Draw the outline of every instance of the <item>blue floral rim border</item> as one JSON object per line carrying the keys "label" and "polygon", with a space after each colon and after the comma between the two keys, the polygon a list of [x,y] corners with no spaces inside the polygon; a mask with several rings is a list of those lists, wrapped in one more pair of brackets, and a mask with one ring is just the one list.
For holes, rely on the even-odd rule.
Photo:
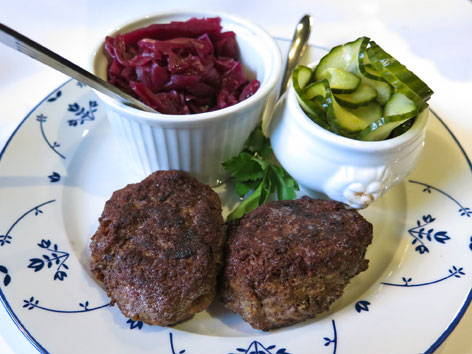
{"label": "blue floral rim border", "polygon": [[[456,316],[441,335],[424,353],[426,354],[433,353],[445,340],[453,331],[462,318],[472,301],[472,287],[465,301]],[[13,311],[1,288],[0,289],[0,298],[7,312],[17,327],[34,347],[40,352],[44,354],[49,354],[49,352],[33,337]],[[0,153],[0,162],[10,142],[24,123],[40,105],[41,105],[55,92],[74,80],[70,79],[65,82],[53,90],[32,109],[19,124],[8,139]],[[464,149],[454,134],[440,117],[434,111],[430,109],[435,118],[440,122],[450,135],[461,151],[472,174],[472,164]],[[320,49],[325,49],[321,47],[313,46]],[[275,38],[279,40],[285,40],[287,39]]]}
{"label": "blue floral rim border", "polygon": [[[50,354],[31,334],[22,323],[14,312],[0,287],[0,298],[8,314],[13,321],[17,327],[34,347],[40,352],[44,354]],[[9,144],[13,138],[22,126],[35,110],[45,102],[55,92],[66,85],[74,79],[70,79],[65,82],[53,90],[47,95],[35,106],[31,110],[19,124],[13,132],[6,142],[4,147],[0,152],[0,163],[3,156]]]}
{"label": "blue floral rim border", "polygon": [[[439,347],[453,331],[464,315],[469,306],[472,301],[472,288],[471,288],[461,308],[455,317],[446,329],[441,335],[424,353],[427,354],[434,353],[435,350],[439,348]],[[466,152],[454,134],[446,124],[434,111],[430,109],[430,111],[439,122],[440,122],[450,135],[461,151],[468,165],[472,174],[472,164]]]}

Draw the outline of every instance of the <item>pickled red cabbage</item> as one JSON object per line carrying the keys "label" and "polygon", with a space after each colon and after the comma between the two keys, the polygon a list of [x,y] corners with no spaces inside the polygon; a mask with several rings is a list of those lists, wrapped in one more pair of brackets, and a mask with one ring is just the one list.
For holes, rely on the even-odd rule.
{"label": "pickled red cabbage", "polygon": [[155,24],[113,37],[106,37],[104,51],[108,59],[108,81],[125,92],[130,94],[161,113],[168,114],[185,114],[200,113],[224,108],[233,105],[250,97],[256,92],[260,85],[258,80],[248,81],[238,60],[238,50],[235,35],[232,31],[222,32],[221,19],[217,18],[193,19],[183,22],[172,22],[165,24]]}

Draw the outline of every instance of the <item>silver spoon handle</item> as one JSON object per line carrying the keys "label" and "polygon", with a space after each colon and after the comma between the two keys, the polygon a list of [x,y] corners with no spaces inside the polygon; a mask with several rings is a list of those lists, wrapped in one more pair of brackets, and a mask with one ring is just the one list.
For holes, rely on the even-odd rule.
{"label": "silver spoon handle", "polygon": [[127,105],[147,111],[156,113],[156,111],[133,97],[123,92],[109,83],[94,75],[36,42],[10,28],[0,22],[0,42],[49,66],[87,85],[92,88],[109,96]]}
{"label": "silver spoon handle", "polygon": [[279,95],[280,96],[289,88],[290,80],[293,69],[298,62],[303,53],[306,48],[307,43],[310,35],[311,29],[311,24],[312,20],[310,15],[304,15],[297,25],[289,50],[281,84]]}

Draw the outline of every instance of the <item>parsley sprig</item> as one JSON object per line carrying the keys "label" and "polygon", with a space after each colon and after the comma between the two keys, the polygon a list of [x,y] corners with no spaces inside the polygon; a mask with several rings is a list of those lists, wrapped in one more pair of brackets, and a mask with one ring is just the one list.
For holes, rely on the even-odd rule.
{"label": "parsley sprig", "polygon": [[240,218],[245,214],[255,209],[259,206],[267,202],[271,194],[275,193],[278,200],[287,200],[296,198],[296,192],[299,188],[297,182],[282,168],[275,161],[269,139],[265,137],[259,125],[251,134],[245,144],[243,151],[238,155],[223,163],[224,170],[231,171],[231,177],[235,183],[236,192],[241,198],[247,196],[232,213],[229,214],[227,220],[230,221]]}

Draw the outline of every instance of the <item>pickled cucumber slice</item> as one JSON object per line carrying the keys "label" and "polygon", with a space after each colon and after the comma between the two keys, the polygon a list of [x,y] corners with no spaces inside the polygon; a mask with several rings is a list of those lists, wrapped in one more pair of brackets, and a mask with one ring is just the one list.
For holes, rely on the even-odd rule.
{"label": "pickled cucumber slice", "polygon": [[352,73],[335,67],[331,67],[321,72],[319,76],[319,80],[323,79],[327,79],[329,83],[332,92],[334,93],[345,94],[354,92],[359,86],[361,81],[360,77]]}
{"label": "pickled cucumber slice", "polygon": [[391,99],[387,103],[384,108],[384,116],[389,117],[398,117],[408,119],[417,116],[419,112],[417,107],[414,102],[402,93],[398,92],[391,96]]}
{"label": "pickled cucumber slice", "polygon": [[381,81],[385,82],[385,81],[372,65],[368,56],[366,53],[367,46],[370,42],[364,41],[361,46],[359,50],[358,63],[359,70],[362,75],[367,78],[374,80]]}
{"label": "pickled cucumber slice", "polygon": [[420,112],[427,108],[428,106],[426,102],[431,96],[433,92],[426,84],[397,60],[387,53],[374,42],[370,41],[370,47],[365,50],[373,66],[381,75],[389,83],[398,91],[404,94],[414,102]]}
{"label": "pickled cucumber slice", "polygon": [[360,77],[361,82],[370,86],[377,91],[377,100],[379,104],[384,105],[388,100],[393,92],[393,89],[387,81],[383,80],[375,80],[365,76],[361,72],[359,68],[359,58],[360,52],[366,48],[370,41],[369,37],[360,37],[354,41],[335,47],[324,57],[320,61],[314,72],[314,79],[319,81],[322,77],[322,73],[329,68],[335,68],[350,72]]}
{"label": "pickled cucumber slice", "polygon": [[372,101],[372,102],[365,106],[360,107],[355,109],[345,108],[347,110],[363,121],[365,122],[366,126],[379,119],[383,116],[383,111],[382,107],[376,101]]}
{"label": "pickled cucumber slice", "polygon": [[345,107],[352,108],[356,108],[367,105],[373,101],[377,98],[377,91],[369,85],[362,83],[355,91],[349,94],[336,94],[335,97],[338,103]]}
{"label": "pickled cucumber slice", "polygon": [[433,92],[427,85],[367,37],[360,37],[354,41],[335,47],[321,59],[317,66],[312,70],[308,67],[298,66],[293,74],[293,80],[298,100],[302,108],[311,119],[323,127],[337,134],[352,138],[372,141],[385,139],[402,133],[409,129],[417,115],[427,107],[427,101]]}
{"label": "pickled cucumber slice", "polygon": [[361,46],[366,46],[370,40],[368,37],[361,37],[353,41],[337,46],[331,49],[330,52],[321,59],[314,72],[314,77],[316,81],[322,79],[322,73],[329,68],[336,68],[358,75],[360,74],[358,67],[358,59]]}
{"label": "pickled cucumber slice", "polygon": [[384,108],[384,116],[377,120],[371,123],[357,135],[357,139],[367,141],[376,141],[383,140],[389,137],[393,130],[418,115],[418,109],[414,102],[405,95],[397,91],[387,103]]}
{"label": "pickled cucumber slice", "polygon": [[[329,127],[323,105],[325,90],[319,93],[311,92],[313,89],[313,83],[307,86],[306,78],[308,75],[307,69],[312,70],[307,67],[299,66],[294,70],[292,79],[294,83],[294,89],[296,81],[298,89],[295,90],[297,100],[303,110],[311,120],[324,128],[329,130]],[[322,100],[312,98],[322,95]],[[306,96],[308,92],[309,96]],[[299,85],[301,84],[303,88]]]}
{"label": "pickled cucumber slice", "polygon": [[307,86],[303,95],[305,99],[313,101],[315,99],[320,96],[324,98],[323,106],[325,107],[327,119],[329,124],[333,129],[335,131],[347,134],[357,133],[366,127],[368,123],[357,117],[356,115],[340,106],[333,95],[327,80],[323,79]]}
{"label": "pickled cucumber slice", "polygon": [[292,75],[292,80],[295,91],[299,94],[300,94],[307,84],[311,81],[313,74],[312,70],[309,67],[301,65],[297,65],[294,69]]}

